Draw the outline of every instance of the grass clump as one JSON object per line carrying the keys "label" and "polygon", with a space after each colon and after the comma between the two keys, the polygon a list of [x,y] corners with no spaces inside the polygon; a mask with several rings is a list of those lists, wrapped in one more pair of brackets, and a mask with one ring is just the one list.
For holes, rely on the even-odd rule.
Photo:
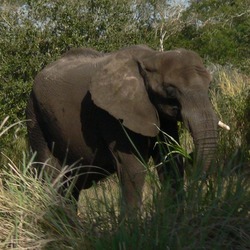
{"label": "grass clump", "polygon": [[34,177],[31,170],[32,160],[28,162],[24,155],[22,165],[17,166],[10,158],[8,164],[2,167],[0,177],[1,181],[0,194],[0,249],[73,249],[67,247],[72,247],[76,250],[75,246],[82,245],[78,242],[85,240],[84,231],[75,211],[73,202],[61,197],[50,183],[43,182]]}

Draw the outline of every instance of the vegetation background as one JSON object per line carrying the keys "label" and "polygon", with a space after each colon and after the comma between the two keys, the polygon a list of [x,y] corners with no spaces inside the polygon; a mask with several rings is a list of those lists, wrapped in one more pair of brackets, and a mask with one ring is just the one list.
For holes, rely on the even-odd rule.
{"label": "vegetation background", "polygon": [[[249,80],[250,58],[250,13],[248,0],[231,0],[217,1],[213,0],[193,1],[139,0],[80,0],[22,0],[18,1],[2,0],[0,4],[0,165],[0,249],[164,249],[249,249],[250,235],[250,190],[249,186],[250,136],[250,84]],[[177,204],[166,197],[159,199],[160,188],[151,168],[144,167],[149,171],[142,217],[136,221],[120,221],[117,212],[119,189],[114,188],[117,184],[114,178],[85,193],[82,197],[82,208],[76,216],[70,202],[58,196],[52,183],[41,183],[36,179],[31,177],[29,170],[33,159],[26,142],[26,132],[24,111],[34,78],[38,71],[72,47],[91,47],[104,52],[112,51],[134,44],[145,44],[157,50],[165,50],[183,47],[196,51],[203,57],[214,78],[209,95],[220,118],[231,126],[231,132],[220,131],[220,139],[218,153],[218,161],[209,180],[200,180],[195,171],[187,171],[184,199]],[[182,144],[184,148],[190,148],[190,139],[184,130]],[[104,190],[115,190],[110,193]]]}

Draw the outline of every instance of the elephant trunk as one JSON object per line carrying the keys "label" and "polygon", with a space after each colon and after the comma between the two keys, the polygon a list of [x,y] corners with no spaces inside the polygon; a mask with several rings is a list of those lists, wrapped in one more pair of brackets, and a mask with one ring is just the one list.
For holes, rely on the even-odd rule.
{"label": "elephant trunk", "polygon": [[185,108],[182,116],[184,122],[191,133],[194,141],[196,155],[196,159],[197,164],[202,164],[204,171],[207,171],[212,162],[214,158],[217,147],[218,133],[218,119],[215,113],[212,108],[212,106],[208,98],[203,98],[203,105],[198,102],[192,101],[192,108],[188,105],[185,113]]}
{"label": "elephant trunk", "polygon": [[[214,158],[217,146],[217,120],[213,120],[209,121],[208,120],[204,120],[203,122],[196,124],[190,124],[190,129],[191,129],[195,147],[197,153],[197,157],[196,160],[198,164],[202,163],[203,165],[203,170],[206,172],[211,164],[211,162]],[[194,127],[197,128],[197,126],[200,127],[200,130],[195,130]]]}

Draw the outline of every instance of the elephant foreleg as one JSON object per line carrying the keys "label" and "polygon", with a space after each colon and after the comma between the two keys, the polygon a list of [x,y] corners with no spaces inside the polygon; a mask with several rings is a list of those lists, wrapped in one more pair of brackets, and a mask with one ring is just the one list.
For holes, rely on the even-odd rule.
{"label": "elephant foreleg", "polygon": [[116,157],[117,171],[118,177],[121,184],[122,198],[121,206],[122,213],[132,213],[141,208],[142,201],[142,193],[145,179],[146,171],[144,167],[141,162],[137,159],[135,155],[128,153],[119,152]]}

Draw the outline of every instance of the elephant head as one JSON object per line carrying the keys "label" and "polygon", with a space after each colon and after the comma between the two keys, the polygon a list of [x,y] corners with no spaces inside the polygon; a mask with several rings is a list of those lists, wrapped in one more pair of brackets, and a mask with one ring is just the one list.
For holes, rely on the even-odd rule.
{"label": "elephant head", "polygon": [[91,81],[90,92],[94,103],[101,108],[107,111],[122,122],[124,126],[133,131],[142,135],[150,137],[155,137],[159,132],[157,126],[161,128],[161,124],[173,120],[181,120],[191,133],[196,148],[197,156],[197,160],[203,161],[205,171],[210,164],[216,149],[217,141],[217,135],[218,119],[213,109],[208,96],[208,92],[211,76],[204,67],[201,58],[194,52],[182,49],[172,51],[162,52],[148,51],[139,55],[135,53],[128,53],[124,51],[111,56]]}

